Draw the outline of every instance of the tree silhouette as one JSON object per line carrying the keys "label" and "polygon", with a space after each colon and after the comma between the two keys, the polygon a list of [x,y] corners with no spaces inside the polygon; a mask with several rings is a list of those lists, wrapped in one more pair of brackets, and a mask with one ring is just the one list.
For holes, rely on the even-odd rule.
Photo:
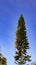
{"label": "tree silhouette", "polygon": [[21,65],[25,64],[27,60],[28,61],[32,61],[30,59],[31,56],[27,55],[27,49],[29,49],[29,45],[27,37],[26,32],[25,19],[24,21],[23,15],[21,15],[18,21],[18,24],[16,34],[16,40],[15,44],[16,50],[15,59],[15,63]]}

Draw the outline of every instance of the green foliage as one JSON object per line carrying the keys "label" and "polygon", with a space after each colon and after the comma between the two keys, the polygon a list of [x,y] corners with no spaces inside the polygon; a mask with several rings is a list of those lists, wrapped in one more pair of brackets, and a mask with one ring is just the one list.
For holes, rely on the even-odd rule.
{"label": "green foliage", "polygon": [[7,65],[6,58],[4,57],[0,54],[0,65]]}
{"label": "green foliage", "polygon": [[16,33],[16,40],[15,44],[17,51],[16,49],[15,61],[17,64],[22,65],[26,63],[26,61],[31,61],[30,58],[32,56],[27,55],[27,49],[29,49],[29,45],[26,33],[25,21],[23,17],[23,16],[22,14],[18,21],[18,25]]}

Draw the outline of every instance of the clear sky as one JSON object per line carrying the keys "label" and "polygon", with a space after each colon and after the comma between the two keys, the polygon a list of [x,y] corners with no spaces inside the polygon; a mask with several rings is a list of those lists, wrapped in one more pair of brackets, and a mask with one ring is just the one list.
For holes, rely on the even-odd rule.
{"label": "clear sky", "polygon": [[15,50],[15,46],[16,32],[18,20],[21,14],[23,14],[23,15],[25,19],[27,31],[28,40],[29,42],[30,48],[28,53],[31,55],[32,61],[36,61],[36,0],[0,0],[0,41],[1,51],[3,55],[7,58],[7,64],[10,65],[15,65],[14,60]]}

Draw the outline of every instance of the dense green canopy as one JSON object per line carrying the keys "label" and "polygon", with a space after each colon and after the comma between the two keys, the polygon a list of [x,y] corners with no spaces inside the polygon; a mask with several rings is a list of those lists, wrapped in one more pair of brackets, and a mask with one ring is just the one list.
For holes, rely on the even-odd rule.
{"label": "dense green canopy", "polygon": [[23,17],[23,15],[21,15],[18,21],[18,24],[16,34],[16,40],[15,44],[17,51],[16,49],[15,61],[17,64],[22,65],[26,63],[26,61],[30,61],[30,57],[32,56],[27,55],[27,49],[29,49],[29,43],[27,38],[26,31],[25,21]]}

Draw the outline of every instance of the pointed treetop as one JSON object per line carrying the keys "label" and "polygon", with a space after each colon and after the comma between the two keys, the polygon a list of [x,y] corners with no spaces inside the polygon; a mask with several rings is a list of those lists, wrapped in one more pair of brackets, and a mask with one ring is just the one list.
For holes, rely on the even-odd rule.
{"label": "pointed treetop", "polygon": [[[25,17],[21,14],[20,18],[19,16],[19,21],[23,22],[24,21],[25,21],[24,18]],[[22,21],[22,20],[23,20],[23,21]],[[24,22],[24,23],[25,23],[25,22]]]}

